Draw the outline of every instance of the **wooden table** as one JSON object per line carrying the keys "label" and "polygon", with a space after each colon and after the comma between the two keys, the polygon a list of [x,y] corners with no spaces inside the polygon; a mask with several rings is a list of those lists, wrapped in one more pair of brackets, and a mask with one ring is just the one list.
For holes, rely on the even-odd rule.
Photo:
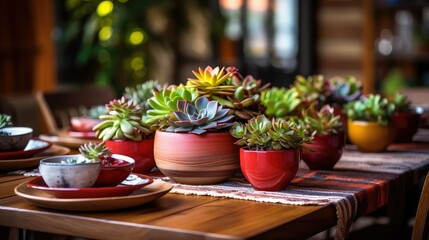
{"label": "wooden table", "polygon": [[187,196],[175,194],[169,194],[151,203],[128,209],[95,213],[85,213],[58,211],[45,209],[33,205],[16,196],[13,191],[15,186],[30,179],[22,176],[1,176],[0,181],[0,225],[15,228],[20,228],[45,232],[99,239],[239,239],[278,239],[281,235],[281,239],[295,239],[306,238],[336,225],[335,207],[331,206],[299,206],[262,203],[249,201],[208,197]]}
{"label": "wooden table", "polygon": [[0,226],[40,231],[50,233],[100,239],[225,239],[304,239],[336,225],[336,211],[334,205],[316,206],[300,206],[281,204],[262,203],[250,201],[199,196],[188,196],[170,193],[151,203],[132,208],[113,211],[97,212],[70,212],[45,209],[32,205],[14,194],[13,188],[21,183],[31,179],[21,176],[9,176],[1,175],[0,180]]}

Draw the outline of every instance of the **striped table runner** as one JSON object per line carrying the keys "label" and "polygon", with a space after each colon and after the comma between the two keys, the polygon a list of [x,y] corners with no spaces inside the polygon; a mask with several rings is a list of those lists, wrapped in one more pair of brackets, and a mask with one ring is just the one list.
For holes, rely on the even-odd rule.
{"label": "striped table runner", "polygon": [[298,205],[321,205],[334,204],[337,212],[337,226],[335,239],[345,239],[352,223],[356,217],[370,212],[386,204],[389,200],[390,194],[394,188],[406,189],[407,185],[417,183],[418,179],[429,169],[429,155],[421,153],[397,152],[389,152],[373,154],[363,153],[347,150],[333,171],[311,171],[303,166],[290,184],[285,190],[276,192],[255,191],[247,181],[241,176],[237,176],[224,183],[216,185],[188,185],[173,183],[174,187],[171,192],[179,194],[192,195],[200,195],[248,200],[263,202]]}

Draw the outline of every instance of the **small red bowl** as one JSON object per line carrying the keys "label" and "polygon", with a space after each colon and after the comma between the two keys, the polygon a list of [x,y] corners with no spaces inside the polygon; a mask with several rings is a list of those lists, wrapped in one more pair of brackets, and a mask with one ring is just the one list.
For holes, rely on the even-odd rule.
{"label": "small red bowl", "polygon": [[94,126],[101,122],[101,120],[99,119],[95,119],[87,117],[71,117],[70,120],[70,125],[71,123],[72,130],[79,132],[91,132],[94,130],[92,130]]}
{"label": "small red bowl", "polygon": [[112,165],[102,165],[100,173],[94,185],[94,187],[116,186],[127,178],[132,171],[134,167],[135,163],[134,159],[124,155],[116,154],[112,154],[111,158],[115,159],[114,160]]}

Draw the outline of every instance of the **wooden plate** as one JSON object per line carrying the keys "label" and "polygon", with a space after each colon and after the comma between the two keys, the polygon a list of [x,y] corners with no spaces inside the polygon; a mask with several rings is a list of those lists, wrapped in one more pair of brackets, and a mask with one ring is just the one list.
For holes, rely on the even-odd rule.
{"label": "wooden plate", "polygon": [[16,159],[4,159],[0,160],[0,171],[7,171],[25,169],[30,168],[34,168],[38,166],[41,159],[52,156],[59,155],[64,155],[69,153],[70,149],[66,147],[56,145],[52,145],[51,147],[42,152],[37,154],[30,158]]}
{"label": "wooden plate", "polygon": [[126,196],[95,198],[76,198],[72,199],[56,198],[40,190],[27,187],[27,182],[22,183],[15,188],[14,193],[33,204],[38,206],[52,209],[72,211],[101,211],[125,208],[136,206],[150,202],[163,196],[171,190],[172,186],[171,184],[158,179],[153,182],[142,189],[136,190],[131,194]]}
{"label": "wooden plate", "polygon": [[140,189],[149,184],[153,182],[153,178],[140,174],[134,173],[132,174],[141,179],[142,179],[142,183],[134,185],[129,185],[121,184],[117,186],[105,187],[76,188],[62,188],[48,187],[44,181],[42,177],[37,177],[27,183],[27,188],[37,189],[49,194],[57,198],[95,198],[108,197],[123,196],[128,195],[134,191]]}
{"label": "wooden plate", "polygon": [[48,141],[52,143],[61,145],[72,148],[78,148],[82,145],[89,142],[91,142],[98,143],[102,141],[98,139],[89,139],[73,137],[69,136],[65,131],[59,131],[58,136],[48,135],[43,134],[38,137],[42,140]]}

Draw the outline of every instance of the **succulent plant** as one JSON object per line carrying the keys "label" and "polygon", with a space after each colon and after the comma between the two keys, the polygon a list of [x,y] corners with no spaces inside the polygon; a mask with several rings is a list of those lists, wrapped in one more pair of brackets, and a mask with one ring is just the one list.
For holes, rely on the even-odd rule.
{"label": "succulent plant", "polygon": [[12,126],[12,120],[11,116],[4,114],[0,114],[0,136],[8,136],[12,135],[8,132],[3,131],[2,128],[10,126]]}
{"label": "succulent plant", "polygon": [[89,109],[88,112],[87,116],[94,119],[98,119],[101,115],[104,115],[108,113],[108,111],[104,105],[97,105],[99,106],[94,106]]}
{"label": "succulent plant", "polygon": [[79,148],[80,155],[78,157],[70,158],[62,162],[64,163],[73,164],[96,163],[98,162],[105,161],[111,157],[112,153],[110,149],[106,147],[104,142],[98,143],[94,143],[90,142],[83,145],[82,144]]}
{"label": "succulent plant", "polygon": [[12,126],[12,120],[11,116],[10,116],[6,114],[0,114],[0,129],[8,126]]}
{"label": "succulent plant", "polygon": [[195,100],[195,106],[187,100],[179,100],[177,103],[177,110],[173,111],[174,117],[168,121],[170,126],[165,130],[168,132],[187,132],[197,134],[202,134],[208,131],[217,131],[231,126],[234,115],[228,115],[229,109],[223,107],[216,101],[210,101],[206,96],[201,96]]}
{"label": "succulent plant", "polygon": [[328,80],[330,84],[332,93],[331,98],[331,103],[340,105],[341,106],[351,101],[357,100],[362,94],[362,89],[361,91],[362,86],[360,82],[353,76],[347,76],[345,77],[334,77]]}
{"label": "succulent plant", "polygon": [[296,77],[292,87],[295,88],[304,103],[309,104],[307,105],[311,104],[316,101],[319,107],[327,103],[328,99],[331,94],[330,83],[321,75],[308,76],[307,79],[300,75]]}
{"label": "succulent plant", "polygon": [[129,87],[125,88],[124,97],[128,100],[132,100],[142,108],[143,113],[146,113],[151,107],[148,101],[147,100],[152,97],[154,96],[154,91],[158,92],[162,91],[165,87],[164,87],[156,80],[150,80],[141,84],[137,84],[137,85],[133,87]]}
{"label": "succulent plant", "polygon": [[329,105],[324,105],[320,110],[316,110],[315,106],[311,105],[308,109],[303,109],[301,112],[301,122],[309,132],[315,132],[315,134],[319,136],[323,136],[335,134],[339,133],[343,128],[340,120],[340,116],[334,116],[334,108]]}
{"label": "succulent plant", "polygon": [[386,98],[382,98],[379,94],[375,95],[371,94],[369,96],[363,97],[359,100],[353,101],[346,105],[346,112],[349,119],[356,121],[363,121],[376,122],[381,125],[387,125],[395,111],[395,105],[389,102]]}
{"label": "succulent plant", "polygon": [[181,85],[179,86],[172,86],[159,92],[154,91],[154,96],[147,100],[148,101],[152,109],[148,110],[146,114],[142,118],[143,122],[148,125],[150,125],[153,130],[158,128],[160,129],[164,129],[168,127],[167,119],[171,118],[174,110],[177,110],[178,102],[180,100],[185,100],[193,102],[200,96],[194,89],[189,89]]}
{"label": "succulent plant", "polygon": [[303,143],[311,142],[313,137],[304,127],[292,121],[288,121],[281,119],[272,119],[271,121],[264,115],[260,115],[249,120],[245,123],[235,122],[230,130],[232,136],[239,139],[236,143],[241,146],[247,146],[251,150],[261,151],[289,149],[295,149],[303,147]]}
{"label": "succulent plant", "polygon": [[208,97],[215,95],[230,96],[234,95],[236,87],[232,85],[228,85],[227,81],[232,75],[232,73],[225,70],[225,66],[220,69],[219,67],[214,68],[207,66],[204,70],[200,67],[198,72],[192,71],[196,79],[192,78],[188,78],[186,86],[192,89],[196,89],[199,94]]}
{"label": "succulent plant", "polygon": [[260,103],[260,95],[263,90],[269,87],[269,83],[262,85],[262,80],[255,79],[252,75],[248,75],[243,78],[236,68],[232,67],[228,67],[227,70],[232,76],[228,79],[227,84],[234,86],[235,90],[233,95],[213,95],[209,98],[219,102],[223,106],[231,109],[231,113],[235,115],[237,119],[242,120],[247,120],[254,117],[258,115],[263,111],[263,107]]}
{"label": "succulent plant", "polygon": [[398,112],[409,111],[410,111],[412,107],[412,102],[404,95],[400,93],[396,93],[391,101],[395,106],[395,107]]}
{"label": "succulent plant", "polygon": [[101,139],[104,141],[111,139],[128,139],[136,141],[142,140],[142,135],[149,135],[152,133],[144,124],[141,119],[142,115],[141,108],[131,100],[126,101],[125,97],[120,98],[109,102],[106,106],[107,110],[109,111],[108,115],[101,115],[99,118],[103,121],[92,128],[96,133],[97,138]]}
{"label": "succulent plant", "polygon": [[290,88],[290,89],[274,87],[263,91],[261,95],[261,100],[262,104],[266,107],[265,114],[270,117],[283,118],[289,115],[292,115],[301,103],[301,99],[299,98],[299,94],[295,88]]}

